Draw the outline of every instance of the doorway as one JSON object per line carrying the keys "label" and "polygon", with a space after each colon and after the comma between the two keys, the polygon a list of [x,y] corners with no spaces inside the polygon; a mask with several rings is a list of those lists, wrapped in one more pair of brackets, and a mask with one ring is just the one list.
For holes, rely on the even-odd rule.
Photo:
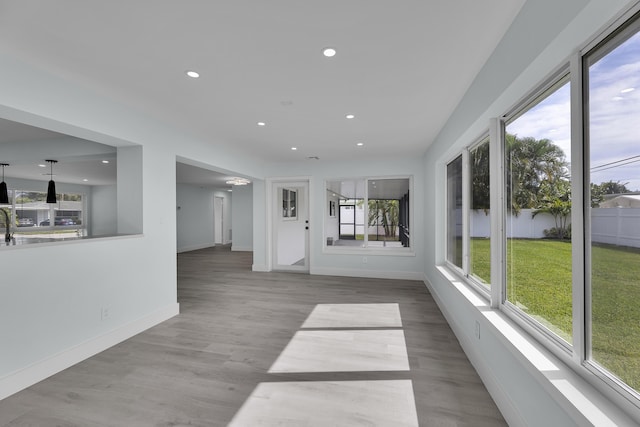
{"label": "doorway", "polygon": [[308,198],[309,186],[309,181],[297,181],[295,182],[274,182],[272,190],[273,203],[272,218],[272,237],[272,264],[274,270],[309,272],[309,202]]}
{"label": "doorway", "polygon": [[224,222],[223,214],[224,210],[224,198],[215,196],[214,199],[214,244],[225,244],[223,232],[224,228],[223,224]]}

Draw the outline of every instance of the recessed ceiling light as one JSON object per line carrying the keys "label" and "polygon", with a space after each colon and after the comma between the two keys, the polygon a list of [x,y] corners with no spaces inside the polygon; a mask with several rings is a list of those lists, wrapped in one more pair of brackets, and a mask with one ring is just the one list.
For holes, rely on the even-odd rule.
{"label": "recessed ceiling light", "polygon": [[38,166],[42,168],[46,167],[46,165],[44,164],[38,164]]}
{"label": "recessed ceiling light", "polygon": [[360,142],[359,141],[356,145],[360,147],[364,146],[364,143]]}
{"label": "recessed ceiling light", "polygon": [[109,160],[102,160],[103,165],[104,164],[108,164],[109,162]]}
{"label": "recessed ceiling light", "polygon": [[355,117],[355,115],[353,114],[347,114],[345,117],[348,119],[354,119]]}
{"label": "recessed ceiling light", "polygon": [[186,70],[186,75],[192,78],[199,78],[199,76],[200,76],[198,72],[190,70],[188,70],[187,72]]}
{"label": "recessed ceiling light", "polygon": [[634,91],[635,89],[634,87],[631,87],[624,89],[619,92],[621,93],[628,93]]}
{"label": "recessed ceiling light", "polygon": [[291,150],[295,151],[296,149],[297,151],[297,147],[291,147]]}
{"label": "recessed ceiling light", "polygon": [[331,57],[335,56],[337,52],[335,48],[327,47],[322,50],[323,55],[326,57]]}
{"label": "recessed ceiling light", "polygon": [[264,122],[257,122],[257,125],[260,126],[264,126],[267,124]]}
{"label": "recessed ceiling light", "polygon": [[83,182],[88,182],[88,179],[84,178],[86,179],[83,179]]}

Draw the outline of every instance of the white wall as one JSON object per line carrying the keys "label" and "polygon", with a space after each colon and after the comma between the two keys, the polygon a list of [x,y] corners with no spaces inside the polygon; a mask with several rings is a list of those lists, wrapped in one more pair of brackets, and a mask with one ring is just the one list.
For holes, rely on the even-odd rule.
{"label": "white wall", "polygon": [[[413,176],[411,232],[417,236],[423,236],[424,222],[423,210],[418,207],[423,206],[424,188],[423,167],[420,159],[415,157],[404,157],[379,160],[356,161],[352,160],[342,161],[276,165],[267,168],[268,177],[310,177],[310,270],[312,274],[330,274],[363,277],[384,277],[406,279],[419,279],[423,278],[424,242],[420,239],[413,239],[411,243],[413,252],[408,256],[401,256],[391,251],[377,251],[365,250],[355,253],[332,253],[325,251],[324,223],[327,210],[326,181],[343,178],[370,177]],[[267,248],[254,245],[254,269],[267,269]],[[265,219],[254,214],[254,235],[267,236],[267,225]],[[265,259],[265,264],[257,266],[259,259]],[[257,204],[254,191],[254,208]]]}
{"label": "white wall", "polygon": [[177,313],[176,270],[176,198],[175,165],[177,156],[200,159],[204,163],[236,172],[243,176],[263,176],[262,160],[239,154],[234,148],[175,131],[170,125],[150,117],[128,105],[119,104],[87,85],[79,85],[75,79],[52,75],[53,70],[28,63],[8,53],[0,56],[0,117],[126,149],[139,145],[135,167],[139,170],[118,183],[118,197],[132,188],[137,197],[126,201],[141,208],[136,211],[132,227],[143,226],[143,235],[5,248],[0,257],[0,296],[0,344],[0,399],[93,354]]}
{"label": "white wall", "polygon": [[[330,193],[325,190],[326,198],[325,205],[324,220],[324,234],[325,239],[331,238],[335,243],[339,238],[340,233],[339,218],[339,196],[334,196],[333,193]],[[335,204],[334,216],[332,217],[329,216],[329,203],[332,202]]]}
{"label": "white wall", "polygon": [[90,220],[89,224],[91,236],[100,236],[115,235],[117,232],[117,189],[116,185],[107,185],[103,186],[92,186],[89,208],[90,212]]}
{"label": "white wall", "polygon": [[214,246],[214,231],[212,191],[195,185],[181,184],[177,184],[176,189],[176,225],[177,247],[178,253],[193,250]]}
{"label": "white wall", "polygon": [[253,183],[246,186],[238,186],[234,187],[231,200],[231,210],[233,219],[232,226],[232,251],[253,251]]}
{"label": "white wall", "polygon": [[[593,35],[628,2],[619,0],[599,1],[574,0],[559,2],[552,0],[528,1],[503,40],[478,76],[436,140],[429,148],[424,158],[425,177],[423,195],[428,202],[424,203],[425,279],[470,360],[476,368],[510,424],[538,426],[549,425],[575,426],[579,417],[552,393],[548,383],[541,381],[537,371],[514,352],[513,347],[496,328],[487,322],[484,314],[452,280],[444,276],[436,266],[444,262],[445,220],[445,165],[454,155],[473,142],[489,125],[489,119],[503,114]],[[474,336],[477,321],[482,331],[480,340]]]}

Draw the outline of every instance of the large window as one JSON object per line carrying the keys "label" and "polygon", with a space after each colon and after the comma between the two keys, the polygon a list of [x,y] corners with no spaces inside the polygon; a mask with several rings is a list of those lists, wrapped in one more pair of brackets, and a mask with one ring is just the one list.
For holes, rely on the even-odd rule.
{"label": "large window", "polygon": [[462,189],[463,185],[462,172],[462,156],[460,156],[447,165],[447,245],[446,253],[447,261],[462,269],[463,248],[462,241]]}
{"label": "large window", "polygon": [[11,204],[2,208],[7,213],[2,215],[2,223],[6,230],[6,217],[10,217],[10,233],[14,238],[23,240],[34,239],[41,241],[69,238],[84,235],[86,227],[84,218],[85,206],[84,194],[75,193],[57,193],[57,203],[52,204],[46,203],[46,192],[38,192],[18,190],[10,191],[10,200]]}
{"label": "large window", "polygon": [[[564,71],[557,72],[506,115],[491,122],[491,140],[482,139],[446,165],[446,212],[445,257],[477,289],[478,280],[490,290],[485,294],[493,307],[498,307],[586,378],[615,399],[625,405],[632,401],[635,409],[640,408],[640,138],[640,18],[636,17],[582,55],[576,54]],[[577,77],[570,76],[569,69],[581,72]]]}
{"label": "large window", "polygon": [[487,137],[469,151],[470,167],[470,176],[471,200],[469,226],[469,274],[484,285],[489,286],[491,277],[490,248],[490,194],[489,141]]}
{"label": "large window", "polygon": [[640,36],[637,23],[634,28],[626,28],[624,33],[616,36],[589,54],[586,59],[589,107],[588,118],[589,153],[587,173],[590,178],[590,270],[590,346],[589,358],[615,378],[640,391],[640,139],[640,73],[638,67],[640,60]]}
{"label": "large window", "polygon": [[410,247],[410,178],[385,178],[344,179],[327,181],[326,187],[327,193],[327,207],[325,215],[325,237],[327,246],[361,248],[401,249]]}
{"label": "large window", "polygon": [[567,160],[570,152],[570,84],[567,77],[563,77],[522,109],[507,123],[504,149],[506,160],[506,298],[508,303],[567,342],[572,343],[572,259],[570,227],[571,208],[569,164]]}

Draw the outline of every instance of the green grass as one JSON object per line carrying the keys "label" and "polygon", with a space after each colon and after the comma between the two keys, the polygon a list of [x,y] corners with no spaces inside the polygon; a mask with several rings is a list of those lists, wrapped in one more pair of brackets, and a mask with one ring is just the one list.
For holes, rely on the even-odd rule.
{"label": "green grass", "polygon": [[[626,248],[604,245],[592,247],[592,354],[595,361],[612,372],[636,390],[640,390],[640,249]],[[571,243],[565,241],[510,239],[507,244],[507,299],[567,341],[571,343],[572,327]],[[489,239],[473,239],[471,249],[472,273],[488,282],[490,277]]]}

